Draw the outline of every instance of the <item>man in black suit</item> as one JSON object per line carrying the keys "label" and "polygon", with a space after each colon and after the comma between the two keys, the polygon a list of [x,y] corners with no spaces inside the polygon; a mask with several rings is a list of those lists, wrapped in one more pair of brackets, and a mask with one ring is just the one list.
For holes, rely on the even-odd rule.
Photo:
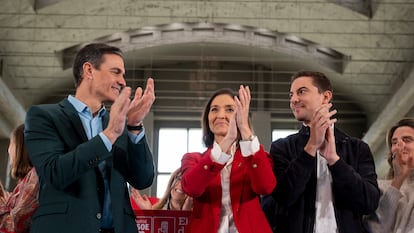
{"label": "man in black suit", "polygon": [[[73,67],[73,73],[75,80],[76,92],[74,96],[70,95],[59,103],[34,106],[28,110],[25,125],[25,138],[30,158],[38,173],[40,185],[39,198],[39,207],[33,216],[32,233],[71,233],[75,232],[128,233],[137,233],[135,217],[131,207],[127,186],[127,182],[137,189],[149,187],[153,183],[154,171],[153,159],[146,140],[142,121],[148,113],[155,99],[153,79],[149,78],[144,92],[141,86],[137,88],[134,98],[130,100],[131,88],[126,86],[124,77],[125,71],[122,51],[118,48],[99,43],[88,45],[81,49],[76,56]],[[104,107],[105,102],[112,102],[110,113]]]}
{"label": "man in black suit", "polygon": [[274,161],[274,168],[278,183],[272,195],[273,200],[266,197],[263,202],[265,213],[270,214],[267,207],[271,206],[270,213],[275,215],[269,217],[271,224],[274,228],[274,232],[281,233],[359,233],[364,232],[362,221],[362,216],[373,211],[377,208],[379,199],[379,192],[374,162],[369,146],[358,138],[352,138],[334,126],[336,110],[332,109],[331,101],[333,96],[332,87],[328,78],[320,72],[308,71],[302,71],[293,75],[290,88],[290,106],[295,118],[303,123],[302,127],[299,132],[273,142],[271,146],[270,153]]}

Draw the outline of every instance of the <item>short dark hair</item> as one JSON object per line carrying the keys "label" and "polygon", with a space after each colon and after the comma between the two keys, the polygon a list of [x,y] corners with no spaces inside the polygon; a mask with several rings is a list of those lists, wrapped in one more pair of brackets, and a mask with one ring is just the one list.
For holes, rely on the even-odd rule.
{"label": "short dark hair", "polygon": [[300,71],[296,73],[291,77],[291,83],[298,78],[303,77],[308,77],[312,78],[312,82],[314,86],[318,88],[318,92],[321,93],[322,93],[328,90],[332,92],[333,92],[331,83],[329,79],[328,79],[326,75],[320,72],[312,71]]}
{"label": "short dark hair", "polygon": [[213,145],[214,139],[214,135],[210,128],[209,127],[209,122],[208,117],[210,110],[212,101],[218,96],[221,95],[227,95],[232,97],[236,96],[232,90],[228,88],[222,88],[224,89],[220,89],[213,93],[213,94],[210,98],[205,106],[202,117],[201,122],[202,127],[203,131],[203,142],[206,147],[211,147],[209,146]]}
{"label": "short dark hair", "polygon": [[14,162],[11,166],[11,176],[16,179],[23,179],[33,166],[29,158],[27,150],[25,145],[24,138],[24,124],[22,124],[18,126],[12,131],[10,140],[13,140],[15,145],[15,155]]}
{"label": "short dark hair", "polygon": [[77,88],[80,84],[82,80],[83,69],[83,65],[85,62],[89,62],[95,67],[93,68],[99,69],[100,65],[104,62],[103,57],[106,54],[114,54],[118,55],[123,58],[123,54],[121,49],[101,43],[93,43],[85,46],[78,52],[75,58],[73,65],[73,72],[75,87]]}
{"label": "short dark hair", "polygon": [[394,133],[398,128],[406,126],[411,128],[414,129],[414,119],[412,118],[404,118],[400,120],[395,124],[395,125],[390,128],[387,134],[386,141],[389,151],[387,155],[387,160],[390,166],[387,177],[389,178],[393,178],[394,176],[393,164],[392,161],[393,159],[391,151],[392,143],[392,138],[394,134]]}

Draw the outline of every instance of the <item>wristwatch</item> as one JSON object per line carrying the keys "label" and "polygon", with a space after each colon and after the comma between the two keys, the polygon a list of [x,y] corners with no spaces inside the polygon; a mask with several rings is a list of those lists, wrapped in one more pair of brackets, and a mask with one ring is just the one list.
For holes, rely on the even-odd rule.
{"label": "wristwatch", "polygon": [[127,129],[130,130],[134,131],[138,131],[142,130],[143,126],[143,122],[141,120],[138,125],[134,126],[127,125]]}

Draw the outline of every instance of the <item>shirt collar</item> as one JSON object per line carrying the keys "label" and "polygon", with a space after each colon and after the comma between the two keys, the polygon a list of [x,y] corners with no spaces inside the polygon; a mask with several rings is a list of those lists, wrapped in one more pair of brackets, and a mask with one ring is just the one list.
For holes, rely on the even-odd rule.
{"label": "shirt collar", "polygon": [[308,126],[304,123],[303,123],[301,128],[299,132],[300,134],[309,135],[310,135],[310,130],[309,126]]}
{"label": "shirt collar", "polygon": [[[78,113],[83,113],[88,112],[92,114],[88,106],[84,103],[75,97],[71,95],[68,96],[68,101],[72,104]],[[102,106],[98,113],[98,117],[102,117],[106,112],[105,106],[103,104]]]}

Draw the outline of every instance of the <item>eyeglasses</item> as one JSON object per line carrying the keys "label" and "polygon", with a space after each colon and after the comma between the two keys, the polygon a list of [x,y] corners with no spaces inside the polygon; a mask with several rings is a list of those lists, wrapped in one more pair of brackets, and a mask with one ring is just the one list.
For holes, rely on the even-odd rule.
{"label": "eyeglasses", "polygon": [[171,184],[171,188],[173,188],[179,180],[180,182],[181,180],[181,174],[177,174],[174,178],[172,183]]}

